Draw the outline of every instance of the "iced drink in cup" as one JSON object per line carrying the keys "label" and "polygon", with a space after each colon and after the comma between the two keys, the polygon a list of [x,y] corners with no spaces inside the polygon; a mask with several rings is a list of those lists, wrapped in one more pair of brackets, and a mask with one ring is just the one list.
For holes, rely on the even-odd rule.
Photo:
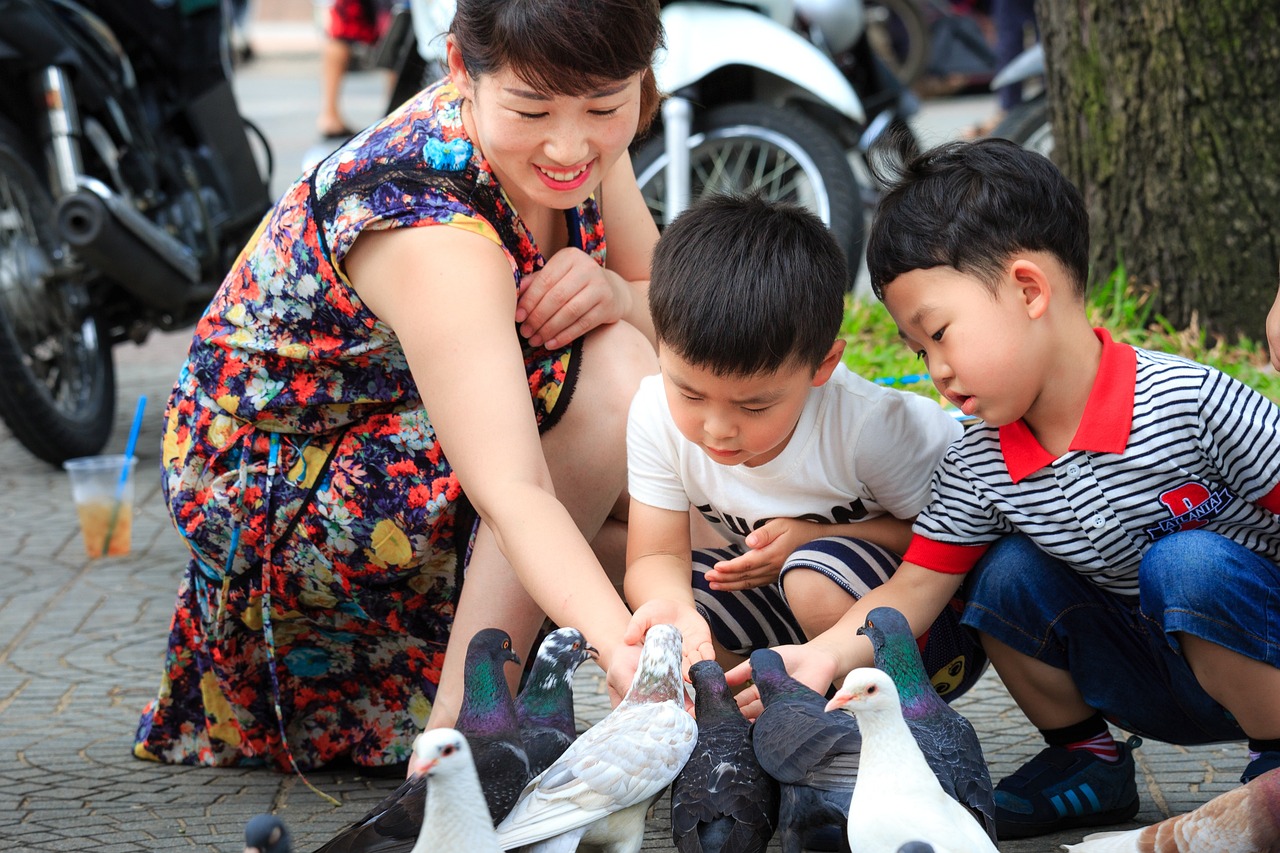
{"label": "iced drink in cup", "polygon": [[125,555],[130,551],[136,458],[121,454],[84,457],[68,460],[62,466],[69,473],[73,497],[78,511],[82,535],[87,554],[92,557]]}

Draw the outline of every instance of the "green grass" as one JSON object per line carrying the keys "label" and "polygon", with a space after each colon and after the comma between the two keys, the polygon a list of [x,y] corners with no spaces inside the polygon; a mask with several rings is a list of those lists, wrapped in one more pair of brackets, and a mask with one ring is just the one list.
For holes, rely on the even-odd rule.
{"label": "green grass", "polygon": [[[1243,337],[1232,346],[1212,339],[1194,324],[1190,328],[1178,329],[1151,309],[1150,293],[1130,288],[1124,266],[1120,265],[1107,279],[1093,287],[1087,307],[1092,324],[1107,329],[1115,340],[1153,350],[1174,353],[1214,367],[1254,388],[1280,404],[1280,375],[1270,368],[1266,348],[1260,343]],[[894,379],[927,373],[927,368],[900,340],[894,323],[879,301],[850,299],[841,335],[848,343],[843,360],[850,369],[868,379]],[[895,387],[905,388],[938,399],[936,390],[928,380],[909,383],[895,382]]]}

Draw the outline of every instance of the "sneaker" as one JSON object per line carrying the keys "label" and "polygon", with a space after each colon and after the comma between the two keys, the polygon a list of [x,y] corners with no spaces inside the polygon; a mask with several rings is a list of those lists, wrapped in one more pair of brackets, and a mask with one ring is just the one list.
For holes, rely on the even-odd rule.
{"label": "sneaker", "polygon": [[1113,763],[1103,760],[1087,750],[1068,750],[1062,747],[1048,747],[1013,774],[1001,781],[994,792],[997,835],[1002,840],[1030,837],[1068,829],[1109,825],[1129,820],[1138,812],[1139,804],[1132,751],[1142,743],[1135,735],[1119,746],[1119,760]]}
{"label": "sneaker", "polygon": [[1260,754],[1258,758],[1252,760],[1246,767],[1241,777],[1241,783],[1247,783],[1270,771],[1280,767],[1280,751],[1267,751]]}

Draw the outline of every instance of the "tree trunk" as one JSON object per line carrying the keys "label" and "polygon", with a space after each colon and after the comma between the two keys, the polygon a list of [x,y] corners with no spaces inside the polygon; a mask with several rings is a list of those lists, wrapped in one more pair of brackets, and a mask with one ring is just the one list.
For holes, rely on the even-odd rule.
{"label": "tree trunk", "polygon": [[1091,221],[1092,280],[1104,280],[1122,261],[1132,287],[1155,287],[1155,310],[1181,329],[1198,320],[1200,327],[1234,342],[1238,332],[1262,341],[1264,318],[1276,292],[1280,253],[1280,5],[1276,0],[1039,0],[1037,11],[1045,49],[1057,164],[1084,194]]}

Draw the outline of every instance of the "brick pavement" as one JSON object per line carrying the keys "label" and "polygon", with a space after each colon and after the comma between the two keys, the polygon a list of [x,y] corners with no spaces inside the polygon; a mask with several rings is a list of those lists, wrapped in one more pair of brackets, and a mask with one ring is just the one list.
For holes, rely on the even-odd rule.
{"label": "brick pavement", "polygon": [[[167,767],[133,759],[130,747],[140,708],[157,689],[174,594],[185,552],[162,507],[157,476],[161,409],[185,349],[187,332],[156,336],[145,346],[119,349],[119,411],[111,451],[120,452],[138,394],[149,396],[148,416],[139,440],[140,470],[133,551],[126,557],[92,560],[85,558],[65,475],[32,458],[0,427],[0,522],[12,543],[0,557],[0,846],[14,851],[240,851],[243,822],[254,813],[275,809],[290,823],[299,852],[313,849],[395,786],[395,779],[361,777],[351,772],[314,772],[311,781],[343,803],[334,808],[301,785],[296,778],[267,771]],[[1149,742],[1138,754],[1143,824],[1185,811],[1234,786],[1244,760],[1242,744],[1187,749]],[[991,672],[956,705],[977,727],[995,778],[1003,777],[1040,748],[1038,740]],[[298,140],[277,159],[285,172],[296,167],[299,145],[310,144],[297,132],[298,104],[309,103],[297,87],[313,85],[308,66],[266,64],[248,70],[252,88],[245,100],[256,108],[279,102],[285,112],[274,127]],[[588,664],[576,684],[581,725],[590,725],[607,711],[598,669]],[[660,804],[647,832],[645,850],[671,851],[667,820]],[[1001,844],[1006,853],[1051,850],[1076,834]],[[378,101],[381,85],[365,84],[370,104]],[[981,102],[971,112],[980,115],[988,104]]]}

